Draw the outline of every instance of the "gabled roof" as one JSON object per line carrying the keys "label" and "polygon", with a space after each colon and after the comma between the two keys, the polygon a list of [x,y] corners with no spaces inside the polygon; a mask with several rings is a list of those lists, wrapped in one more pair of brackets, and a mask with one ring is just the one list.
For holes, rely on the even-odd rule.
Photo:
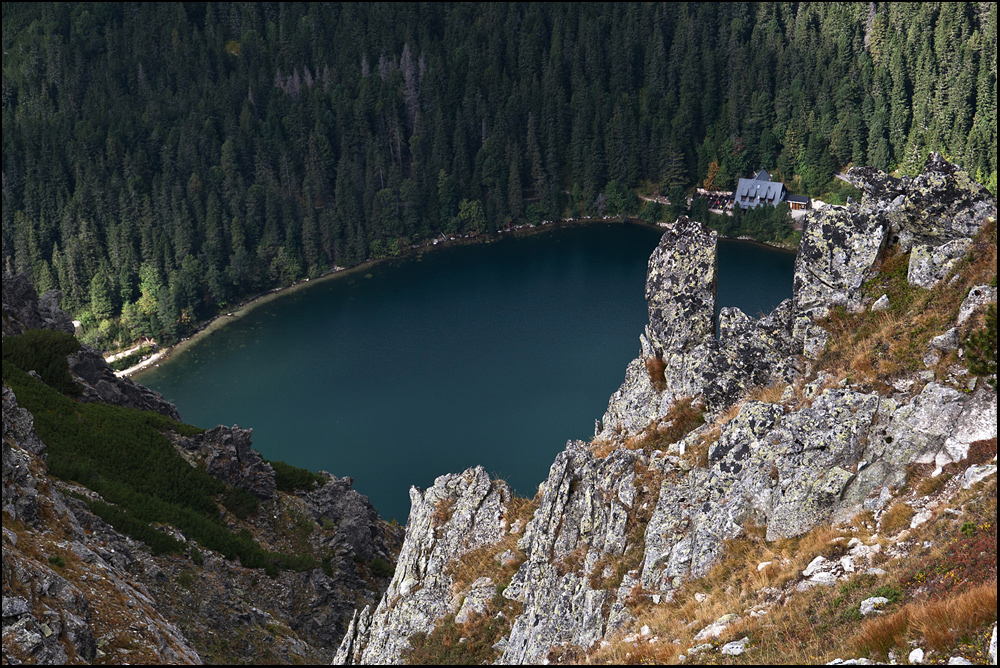
{"label": "gabled roof", "polygon": [[770,174],[766,170],[762,169],[755,175],[753,180],[762,181],[770,181],[771,179]]}
{"label": "gabled roof", "polygon": [[774,205],[784,200],[785,188],[782,183],[768,180],[748,179],[741,178],[734,193],[734,201],[744,208],[754,208],[760,203],[764,202]]}

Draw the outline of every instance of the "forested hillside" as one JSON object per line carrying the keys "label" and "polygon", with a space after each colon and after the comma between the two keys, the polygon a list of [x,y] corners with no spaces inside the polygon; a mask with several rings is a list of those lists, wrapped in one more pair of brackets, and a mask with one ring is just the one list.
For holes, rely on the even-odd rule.
{"label": "forested hillside", "polygon": [[679,199],[682,189],[700,185],[725,189],[757,167],[770,168],[798,192],[822,194],[836,169],[853,162],[912,174],[931,150],[940,151],[996,191],[996,5],[992,3],[748,4],[506,4],[80,3],[3,3],[3,256],[6,267],[30,275],[40,290],[61,289],[66,310],[82,319],[97,344],[149,335],[170,342],[229,303],[296,279],[384,255],[440,233],[482,232],[506,223],[585,213],[603,192],[611,209],[629,206],[620,195],[635,187]]}

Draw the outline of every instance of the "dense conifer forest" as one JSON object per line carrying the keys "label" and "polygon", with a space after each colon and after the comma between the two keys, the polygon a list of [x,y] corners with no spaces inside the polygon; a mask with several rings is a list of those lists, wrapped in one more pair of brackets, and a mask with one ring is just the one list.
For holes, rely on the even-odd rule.
{"label": "dense conifer forest", "polygon": [[939,151],[996,191],[997,158],[996,75],[997,9],[994,3],[453,4],[137,3],[3,3],[2,231],[4,267],[29,274],[40,290],[62,289],[65,308],[85,323],[90,341],[104,346],[148,334],[166,343],[189,333],[201,321],[245,297],[338,267],[392,254],[442,233],[479,233],[507,225],[606,210],[654,219],[675,217],[682,207],[641,206],[634,192],[663,195],[678,203],[692,186],[730,190],[737,179],[765,166],[797,192],[818,196],[830,190],[834,172],[853,162],[912,174],[931,150]]}

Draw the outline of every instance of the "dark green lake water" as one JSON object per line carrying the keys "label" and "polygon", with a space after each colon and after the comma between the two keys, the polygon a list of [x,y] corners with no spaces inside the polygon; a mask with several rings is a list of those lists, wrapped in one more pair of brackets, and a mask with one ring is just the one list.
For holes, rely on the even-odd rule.
{"label": "dark green lake water", "polygon": [[[137,379],[176,404],[185,422],[205,427],[236,424],[254,429],[254,446],[267,458],[355,479],[355,488],[369,497],[383,517],[407,521],[410,485],[429,487],[437,476],[479,464],[507,481],[522,495],[532,496],[568,438],[588,439],[622,380],[627,363],[638,354],[638,337],[647,321],[644,287],[647,261],[661,234],[651,228],[608,224],[576,227],[483,245],[438,249],[418,257],[378,264],[366,274],[352,274],[315,285],[259,307]],[[768,311],[791,294],[793,255],[753,244],[720,242],[719,304],[740,307],[751,315]]]}

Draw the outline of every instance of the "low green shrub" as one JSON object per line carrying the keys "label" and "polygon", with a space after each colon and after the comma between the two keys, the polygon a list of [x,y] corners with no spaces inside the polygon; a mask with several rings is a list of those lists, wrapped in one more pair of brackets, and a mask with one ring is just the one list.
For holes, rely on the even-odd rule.
{"label": "low green shrub", "polygon": [[233,490],[200,468],[192,467],[179,455],[163,432],[170,430],[187,436],[202,431],[197,428],[179,423],[156,413],[98,403],[78,403],[4,359],[3,380],[14,390],[19,404],[33,414],[35,429],[47,446],[49,472],[56,477],[77,482],[101,494],[105,502],[87,502],[93,512],[117,529],[147,544],[154,554],[183,554],[186,545],[150,525],[169,524],[190,538],[230,559],[238,559],[247,568],[263,568],[271,576],[280,569],[307,570],[320,567],[318,561],[310,555],[291,556],[265,551],[245,529],[235,535],[221,520],[214,497],[219,494],[240,513],[251,511],[257,502],[241,490]]}
{"label": "low green shrub", "polygon": [[997,367],[996,363],[997,347],[997,311],[996,304],[990,304],[987,310],[985,323],[983,328],[970,333],[964,340],[965,353],[969,372],[976,376],[982,377],[991,387],[996,388],[996,381]]}
{"label": "low green shrub", "polygon": [[259,501],[253,494],[243,488],[233,487],[223,495],[222,500],[223,505],[239,519],[244,519],[257,513],[259,506]]}
{"label": "low green shrub", "polygon": [[379,556],[375,556],[370,563],[370,568],[373,575],[380,578],[390,577],[394,574],[394,569],[389,562]]}
{"label": "low green shrub", "polygon": [[293,493],[297,491],[311,491],[315,485],[322,485],[325,481],[324,477],[308,470],[290,465],[283,461],[269,461],[276,474],[276,485],[278,490],[288,493]]}
{"label": "low green shrub", "polygon": [[[5,364],[9,363],[24,372],[35,371],[41,378],[43,382],[63,394],[78,397],[81,393],[81,388],[73,380],[68,367],[67,356],[76,353],[81,346],[73,335],[52,330],[34,329],[17,336],[6,337],[3,342],[3,360]],[[4,371],[5,379],[8,372]]]}

